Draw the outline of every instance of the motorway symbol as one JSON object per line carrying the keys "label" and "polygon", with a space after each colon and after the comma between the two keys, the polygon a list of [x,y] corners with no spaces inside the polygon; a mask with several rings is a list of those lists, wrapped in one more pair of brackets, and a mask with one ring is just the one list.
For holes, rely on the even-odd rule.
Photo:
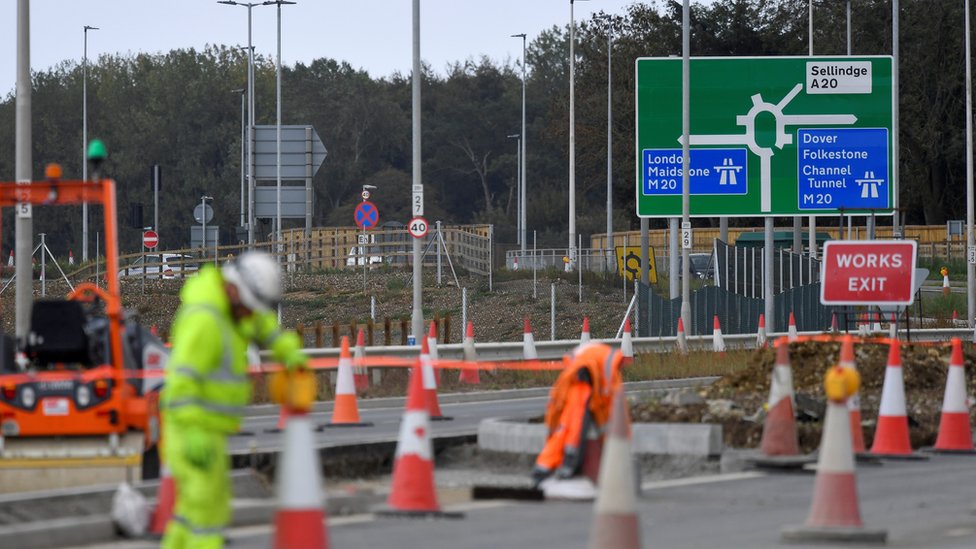
{"label": "motorway symbol", "polygon": [[422,217],[415,217],[408,224],[409,234],[415,238],[422,238],[426,236],[428,232],[429,226],[428,222]]}
{"label": "motorway symbol", "polygon": [[364,201],[356,206],[354,213],[355,224],[362,229],[367,230],[377,226],[379,219],[379,213],[377,207],[372,203],[368,201]]}

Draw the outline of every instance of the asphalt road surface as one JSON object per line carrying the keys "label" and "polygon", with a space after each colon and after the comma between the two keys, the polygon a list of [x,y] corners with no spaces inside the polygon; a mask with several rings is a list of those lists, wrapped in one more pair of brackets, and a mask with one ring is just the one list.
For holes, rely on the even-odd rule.
{"label": "asphalt road surface", "polygon": [[[779,540],[782,526],[803,523],[809,509],[814,479],[812,474],[764,474],[750,472],[647,483],[638,504],[644,547],[683,549],[700,548],[707,549],[726,548],[759,549],[785,546]],[[592,503],[520,503],[501,501],[473,502],[455,507],[466,511],[466,518],[453,520],[383,519],[368,515],[330,518],[328,528],[332,548],[387,548],[410,549],[452,548],[479,549],[511,548],[556,549],[587,546],[592,519]],[[956,549],[976,547],[976,516],[972,510],[976,497],[976,456],[934,456],[929,462],[885,462],[883,466],[863,466],[857,471],[862,515],[867,527],[888,529],[890,547]],[[231,548],[269,548],[273,528],[269,525],[230,530]],[[141,549],[153,546],[145,543],[118,543],[104,546],[113,549]],[[794,547],[828,547],[832,545],[790,544]]]}

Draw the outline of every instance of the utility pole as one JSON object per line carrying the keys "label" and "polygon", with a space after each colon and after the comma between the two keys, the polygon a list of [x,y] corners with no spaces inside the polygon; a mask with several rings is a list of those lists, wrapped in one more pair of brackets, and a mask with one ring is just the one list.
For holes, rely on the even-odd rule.
{"label": "utility pole", "polygon": [[[411,210],[414,217],[423,215],[423,189],[421,167],[421,88],[422,78],[420,56],[420,0],[413,0],[412,9],[412,149],[412,197]],[[416,342],[423,336],[422,283],[421,243],[420,239],[413,238],[413,303],[411,328]]]}
{"label": "utility pole", "polygon": [[[84,40],[83,61],[82,65],[83,73],[83,115],[82,160],[82,179],[87,181],[87,167],[88,163],[87,158],[87,34],[89,30],[99,30],[98,28],[86,25],[83,27],[84,33]],[[83,202],[82,207],[82,262],[88,262],[88,246],[89,240],[88,231],[88,206],[87,202]]]}
{"label": "utility pole", "polygon": [[[15,169],[17,183],[30,185],[32,179],[32,133],[31,96],[29,16],[29,0],[17,0],[17,48],[15,116]],[[33,284],[31,266],[33,237],[32,208],[30,203],[21,203],[16,207],[15,262],[16,289],[15,329],[16,337],[22,342],[29,331]]]}

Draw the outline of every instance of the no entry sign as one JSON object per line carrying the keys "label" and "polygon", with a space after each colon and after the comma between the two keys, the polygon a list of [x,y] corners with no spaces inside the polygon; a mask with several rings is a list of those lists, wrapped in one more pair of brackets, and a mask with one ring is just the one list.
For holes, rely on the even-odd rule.
{"label": "no entry sign", "polygon": [[146,248],[150,249],[154,249],[158,244],[159,240],[158,235],[155,231],[151,230],[146,230],[143,235],[143,244]]}
{"label": "no entry sign", "polygon": [[825,243],[822,268],[821,303],[825,305],[909,305],[913,302],[915,283],[916,241],[875,241],[829,241]]}

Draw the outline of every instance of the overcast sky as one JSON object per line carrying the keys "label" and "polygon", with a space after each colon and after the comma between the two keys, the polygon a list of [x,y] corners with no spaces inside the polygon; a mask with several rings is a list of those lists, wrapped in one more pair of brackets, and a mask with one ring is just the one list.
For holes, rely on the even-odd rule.
{"label": "overcast sky", "polygon": [[[84,45],[83,25],[101,28],[88,34],[88,54],[90,60],[104,53],[164,52],[178,48],[202,48],[207,44],[247,45],[247,8],[217,4],[215,0],[31,0],[31,66],[34,71],[45,70],[65,59],[82,60]],[[282,61],[287,65],[325,57],[348,61],[353,67],[366,69],[373,77],[387,76],[396,71],[408,74],[411,64],[411,0],[298,0],[298,4],[282,7]],[[508,35],[525,32],[531,39],[547,28],[569,23],[569,0],[421,0],[421,56],[440,73],[449,62],[485,55],[500,61],[521,58],[521,41]],[[2,0],[0,10],[0,98],[13,91],[16,79],[16,0]],[[260,6],[253,8],[253,43],[259,53],[274,57],[276,46],[276,7]],[[575,19],[583,20],[600,11],[622,15],[635,0],[576,0]]]}

